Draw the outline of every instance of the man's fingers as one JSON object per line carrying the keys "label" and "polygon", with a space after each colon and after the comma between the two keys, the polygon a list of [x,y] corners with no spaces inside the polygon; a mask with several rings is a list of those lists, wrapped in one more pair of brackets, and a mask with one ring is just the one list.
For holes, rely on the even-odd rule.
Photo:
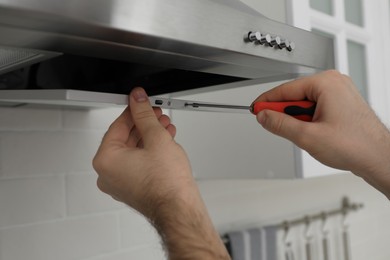
{"label": "man's fingers", "polygon": [[169,124],[166,128],[166,129],[170,134],[172,137],[173,138],[175,137],[176,133],[176,129],[175,125],[171,124]]}
{"label": "man's fingers", "polygon": [[276,135],[280,136],[289,140],[301,147],[304,146],[304,128],[310,123],[299,120],[283,113],[277,112],[270,110],[265,110],[260,112],[257,116],[257,120],[265,129]]}
{"label": "man's fingers", "polygon": [[176,133],[176,128],[172,125],[168,116],[162,114],[161,108],[152,108],[146,93],[142,88],[135,88],[131,93],[129,99],[129,106],[123,112],[111,125],[105,135],[102,142],[102,146],[114,142],[128,145],[126,146],[134,147],[146,144],[149,142],[153,143],[164,135],[173,138]]}
{"label": "man's fingers", "polygon": [[[127,143],[126,141],[127,146],[132,147],[138,146],[137,144],[140,142],[141,138],[141,136],[137,128],[135,127],[133,127],[130,132],[128,138]],[[161,108],[153,108],[155,115],[159,120],[159,121],[165,128],[170,122],[169,116],[168,119],[169,122],[166,122],[167,119],[164,117],[168,117],[167,116],[162,114],[162,112]]]}
{"label": "man's fingers", "polygon": [[148,144],[153,144],[156,140],[160,139],[163,135],[168,133],[160,123],[151,105],[150,105],[148,97],[144,89],[140,88],[136,88],[132,90],[129,99],[131,113],[134,123],[139,132],[145,146],[148,146]]}
{"label": "man's fingers", "polygon": [[126,108],[122,113],[110,126],[103,139],[102,144],[113,142],[126,143],[127,140],[130,132],[134,125],[133,121],[132,121],[129,109],[129,107],[126,107]]}
{"label": "man's fingers", "polygon": [[[141,141],[142,137],[137,128],[135,126],[131,131],[129,135],[129,137],[127,143],[128,146],[133,147],[137,146],[137,147],[141,148],[143,147],[139,144],[143,144]],[[171,122],[170,123],[170,118],[167,116],[162,114],[160,108],[160,112],[157,112],[157,114],[155,109],[154,113],[155,112],[159,122],[163,127],[169,131],[169,129],[168,128]],[[173,137],[175,136],[171,134],[171,132],[170,131],[171,136]]]}
{"label": "man's fingers", "polygon": [[157,118],[160,118],[163,114],[162,109],[159,107],[153,107],[153,110]]}

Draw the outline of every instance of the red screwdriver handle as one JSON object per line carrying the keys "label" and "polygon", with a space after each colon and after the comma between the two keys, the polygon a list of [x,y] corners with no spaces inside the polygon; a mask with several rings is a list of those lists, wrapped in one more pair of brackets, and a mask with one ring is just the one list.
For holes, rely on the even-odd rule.
{"label": "red screwdriver handle", "polygon": [[309,122],[312,121],[313,116],[315,111],[316,103],[311,101],[287,101],[285,102],[256,102],[252,104],[251,108],[251,112],[256,115],[263,110],[271,110],[284,113],[294,117],[300,120]]}

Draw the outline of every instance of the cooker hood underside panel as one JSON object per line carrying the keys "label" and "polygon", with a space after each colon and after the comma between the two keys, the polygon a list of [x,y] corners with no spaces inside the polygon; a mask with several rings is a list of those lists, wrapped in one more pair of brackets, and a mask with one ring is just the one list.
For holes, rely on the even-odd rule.
{"label": "cooker hood underside panel", "polygon": [[[141,85],[145,87],[150,95],[169,93],[191,89],[198,91],[208,91],[212,87],[236,85],[230,83],[254,80],[259,83],[288,79],[334,67],[332,40],[283,24],[267,19],[236,0],[163,0],[86,0],[82,1],[44,0],[0,0],[0,77],[0,89],[10,90],[37,89],[74,89],[91,91],[127,94],[134,86]],[[291,51],[248,41],[247,36],[250,31],[276,36],[295,43],[296,48]]]}

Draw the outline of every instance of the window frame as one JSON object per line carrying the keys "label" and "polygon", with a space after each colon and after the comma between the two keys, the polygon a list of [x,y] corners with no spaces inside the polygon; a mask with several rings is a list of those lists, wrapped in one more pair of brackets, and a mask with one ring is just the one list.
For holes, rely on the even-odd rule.
{"label": "window frame", "polygon": [[364,14],[364,26],[362,27],[349,23],[345,19],[344,1],[336,0],[331,0],[333,5],[333,15],[329,15],[315,10],[311,8],[309,0],[286,0],[286,19],[288,24],[307,30],[316,29],[335,36],[335,68],[344,74],[349,74],[347,48],[347,39],[365,45],[366,54],[367,101],[382,120],[388,125],[390,121],[389,114],[390,102],[390,49],[385,47],[390,47],[390,8],[389,4],[390,0],[362,0]]}

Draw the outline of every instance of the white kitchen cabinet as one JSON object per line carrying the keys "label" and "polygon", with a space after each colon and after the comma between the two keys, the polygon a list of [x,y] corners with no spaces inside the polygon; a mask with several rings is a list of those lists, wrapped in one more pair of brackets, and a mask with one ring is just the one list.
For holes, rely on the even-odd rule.
{"label": "white kitchen cabinet", "polygon": [[[262,128],[250,112],[246,114],[213,112],[189,111],[172,110],[171,115],[173,122],[177,128],[176,141],[184,147],[190,159],[194,174],[197,179],[209,179],[232,178],[240,179],[251,178],[284,178],[288,179],[295,178],[304,178],[336,173],[340,171],[323,166],[290,142],[272,134]],[[175,98],[208,102],[226,103],[240,105],[249,105],[260,94],[266,90],[280,83],[272,83],[253,86],[190,95],[176,96]]]}

